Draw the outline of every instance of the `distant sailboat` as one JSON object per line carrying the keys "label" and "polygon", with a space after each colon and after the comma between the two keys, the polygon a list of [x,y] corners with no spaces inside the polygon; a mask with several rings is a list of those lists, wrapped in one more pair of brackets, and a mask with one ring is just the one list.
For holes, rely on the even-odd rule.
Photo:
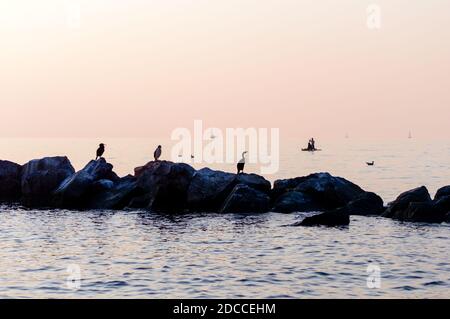
{"label": "distant sailboat", "polygon": [[412,135],[411,131],[409,131],[408,138],[411,139],[412,139]]}
{"label": "distant sailboat", "polygon": [[345,135],[346,140],[347,139],[349,138],[349,134],[347,132]]}

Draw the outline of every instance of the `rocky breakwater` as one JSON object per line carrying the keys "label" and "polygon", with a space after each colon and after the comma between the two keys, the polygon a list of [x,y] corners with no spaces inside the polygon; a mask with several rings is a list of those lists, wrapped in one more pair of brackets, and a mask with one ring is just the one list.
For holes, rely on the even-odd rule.
{"label": "rocky breakwater", "polygon": [[312,226],[317,225],[334,226],[349,225],[351,215],[369,215],[382,216],[406,221],[441,222],[449,218],[450,187],[441,188],[432,201],[427,189],[423,187],[403,193],[385,209],[380,197],[343,178],[333,176],[328,173],[317,173],[306,176],[275,181],[273,187],[264,177],[254,174],[236,174],[204,168],[197,171],[188,164],[165,161],[153,161],[135,169],[134,174],[119,178],[113,170],[113,165],[102,159],[90,161],[84,168],[76,172],[67,157],[49,157],[30,161],[23,166],[7,161],[0,161],[0,202],[17,202],[27,207],[36,208],[50,207],[68,209],[141,209],[164,213],[205,212],[246,214],[271,212],[286,213],[300,213],[302,219],[294,226]]}
{"label": "rocky breakwater", "polygon": [[382,216],[402,221],[411,222],[440,223],[445,221],[450,222],[450,185],[439,189],[433,199],[431,197],[425,185],[417,188],[407,191],[399,195],[393,202],[389,203],[387,208]]}

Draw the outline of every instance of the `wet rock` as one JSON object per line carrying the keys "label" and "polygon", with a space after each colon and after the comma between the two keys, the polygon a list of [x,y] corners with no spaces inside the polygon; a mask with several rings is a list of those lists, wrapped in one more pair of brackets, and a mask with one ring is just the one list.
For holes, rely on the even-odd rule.
{"label": "wet rock", "polygon": [[209,210],[213,211],[218,209],[223,202],[234,187],[235,174],[212,170],[208,168],[204,168],[196,172],[190,185],[188,190],[187,199],[189,207],[195,210],[197,209],[206,211]]}
{"label": "wet rock", "polygon": [[298,192],[311,198],[314,207],[318,210],[328,210],[338,208],[346,205],[351,201],[356,199],[361,195],[365,193],[365,191],[355,184],[341,177],[335,177],[327,173],[316,173],[307,176],[284,180],[277,180],[274,184],[274,188],[272,192],[272,197],[276,202],[280,196],[287,192],[292,191]]}
{"label": "wet rock", "polygon": [[366,192],[354,200],[350,201],[345,207],[344,205],[345,212],[349,215],[362,215],[366,216],[373,215],[378,215],[382,214],[384,210],[383,201],[381,197],[374,193],[370,192]]}
{"label": "wet rock", "polygon": [[[105,186],[119,180],[118,176],[113,171],[113,165],[107,163],[105,159],[101,158],[98,160],[91,160],[83,169],[64,180],[54,193],[54,203],[57,207],[66,208],[84,208],[92,196],[95,189],[95,187]],[[102,184],[95,182],[103,180]],[[107,179],[111,183],[105,182]]]}
{"label": "wet rock", "polygon": [[271,183],[263,177],[259,175],[255,174],[249,174],[243,173],[241,174],[235,175],[235,179],[234,183],[237,184],[243,184],[248,186],[256,190],[258,190],[267,194],[270,192],[271,188]]}
{"label": "wet rock", "polygon": [[246,185],[242,184],[237,184],[234,188],[230,194],[225,201],[223,206],[220,211],[222,213],[261,213],[269,211],[270,198],[267,194],[261,191],[252,188]]}
{"label": "wet rock", "polygon": [[254,174],[236,174],[213,170],[207,168],[203,168],[196,172],[189,187],[187,196],[188,208],[197,211],[216,211],[220,209],[224,202],[235,186],[239,184],[246,185],[256,190],[258,190],[264,193],[270,193],[271,183],[261,176]]}
{"label": "wet rock", "polygon": [[337,212],[331,211],[333,212],[325,212],[310,216],[305,217],[304,219],[292,225],[294,226],[330,226],[328,227],[335,226],[345,226],[349,225],[350,221],[349,215],[344,213]]}
{"label": "wet rock", "polygon": [[[141,199],[147,199],[148,203],[147,208],[151,210],[167,212],[176,212],[182,210],[186,207],[188,189],[195,173],[195,169],[188,165],[183,163],[175,163],[167,161],[151,161],[143,167],[135,169],[135,174],[138,186],[141,190]],[[132,200],[132,205],[136,205],[136,200]]]}
{"label": "wet rock", "polygon": [[0,202],[10,202],[19,201],[21,194],[21,178],[22,166],[13,162],[0,160]]}
{"label": "wet rock", "polygon": [[395,215],[395,219],[411,222],[440,223],[444,221],[446,216],[447,212],[442,206],[433,201],[427,202],[411,202],[405,210],[399,212]]}
{"label": "wet rock", "polygon": [[31,207],[40,207],[51,206],[52,202],[52,197],[54,190],[58,188],[60,184],[70,176],[74,174],[75,170],[67,157],[45,157],[47,158],[32,160],[23,166],[21,181],[22,196],[21,201],[23,205]]}
{"label": "wet rock", "polygon": [[[98,181],[97,189],[98,191],[93,194],[87,206],[92,209],[122,209],[128,206],[128,205],[133,198],[138,195],[140,191],[138,187],[137,178],[133,176],[129,175],[120,179],[115,183],[111,184],[112,182],[108,180],[102,180]],[[104,185],[100,189],[100,184]]]}
{"label": "wet rock", "polygon": [[321,206],[318,206],[310,196],[300,192],[294,191],[287,191],[287,192],[278,197],[273,206],[271,210],[275,212],[285,213],[300,212],[307,212],[316,211],[320,210]]}
{"label": "wet rock", "polygon": [[434,198],[436,200],[440,199],[441,198],[446,196],[450,196],[450,185],[448,186],[446,186],[439,189],[436,194]]}
{"label": "wet rock", "polygon": [[384,217],[392,218],[397,219],[402,219],[405,214],[404,212],[408,207],[410,203],[415,202],[427,202],[432,200],[427,189],[424,185],[423,187],[416,188],[405,192],[399,195],[393,202],[389,203],[388,207],[382,215]]}

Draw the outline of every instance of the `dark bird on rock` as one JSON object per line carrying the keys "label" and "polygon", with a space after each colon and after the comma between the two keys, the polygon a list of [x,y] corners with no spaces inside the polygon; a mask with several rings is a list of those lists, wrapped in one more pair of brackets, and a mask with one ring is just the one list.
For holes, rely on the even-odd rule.
{"label": "dark bird on rock", "polygon": [[105,151],[105,144],[101,143],[100,145],[99,143],[99,147],[96,152],[96,159],[97,161],[100,157],[101,158]]}
{"label": "dark bird on rock", "polygon": [[154,160],[157,161],[158,161],[162,153],[162,149],[161,145],[158,145],[158,146],[154,152]]}
{"label": "dark bird on rock", "polygon": [[245,154],[247,153],[246,151],[242,153],[242,157],[237,164],[237,174],[243,173],[245,164]]}

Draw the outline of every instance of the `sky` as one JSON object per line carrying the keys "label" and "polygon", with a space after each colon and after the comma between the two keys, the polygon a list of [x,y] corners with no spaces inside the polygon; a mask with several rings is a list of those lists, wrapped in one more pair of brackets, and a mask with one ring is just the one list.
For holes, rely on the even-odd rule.
{"label": "sky", "polygon": [[[1,116],[0,137],[168,137],[175,128],[185,127],[192,129],[194,120],[203,120],[205,127],[232,128],[240,127],[279,128],[282,136],[315,136],[326,138],[348,135],[361,137],[390,138],[405,137],[410,129],[415,136],[431,139],[450,138],[450,2],[446,0],[231,0],[39,0],[0,0],[0,104]],[[367,8],[374,2],[381,10],[381,29],[372,29],[367,26]]]}

